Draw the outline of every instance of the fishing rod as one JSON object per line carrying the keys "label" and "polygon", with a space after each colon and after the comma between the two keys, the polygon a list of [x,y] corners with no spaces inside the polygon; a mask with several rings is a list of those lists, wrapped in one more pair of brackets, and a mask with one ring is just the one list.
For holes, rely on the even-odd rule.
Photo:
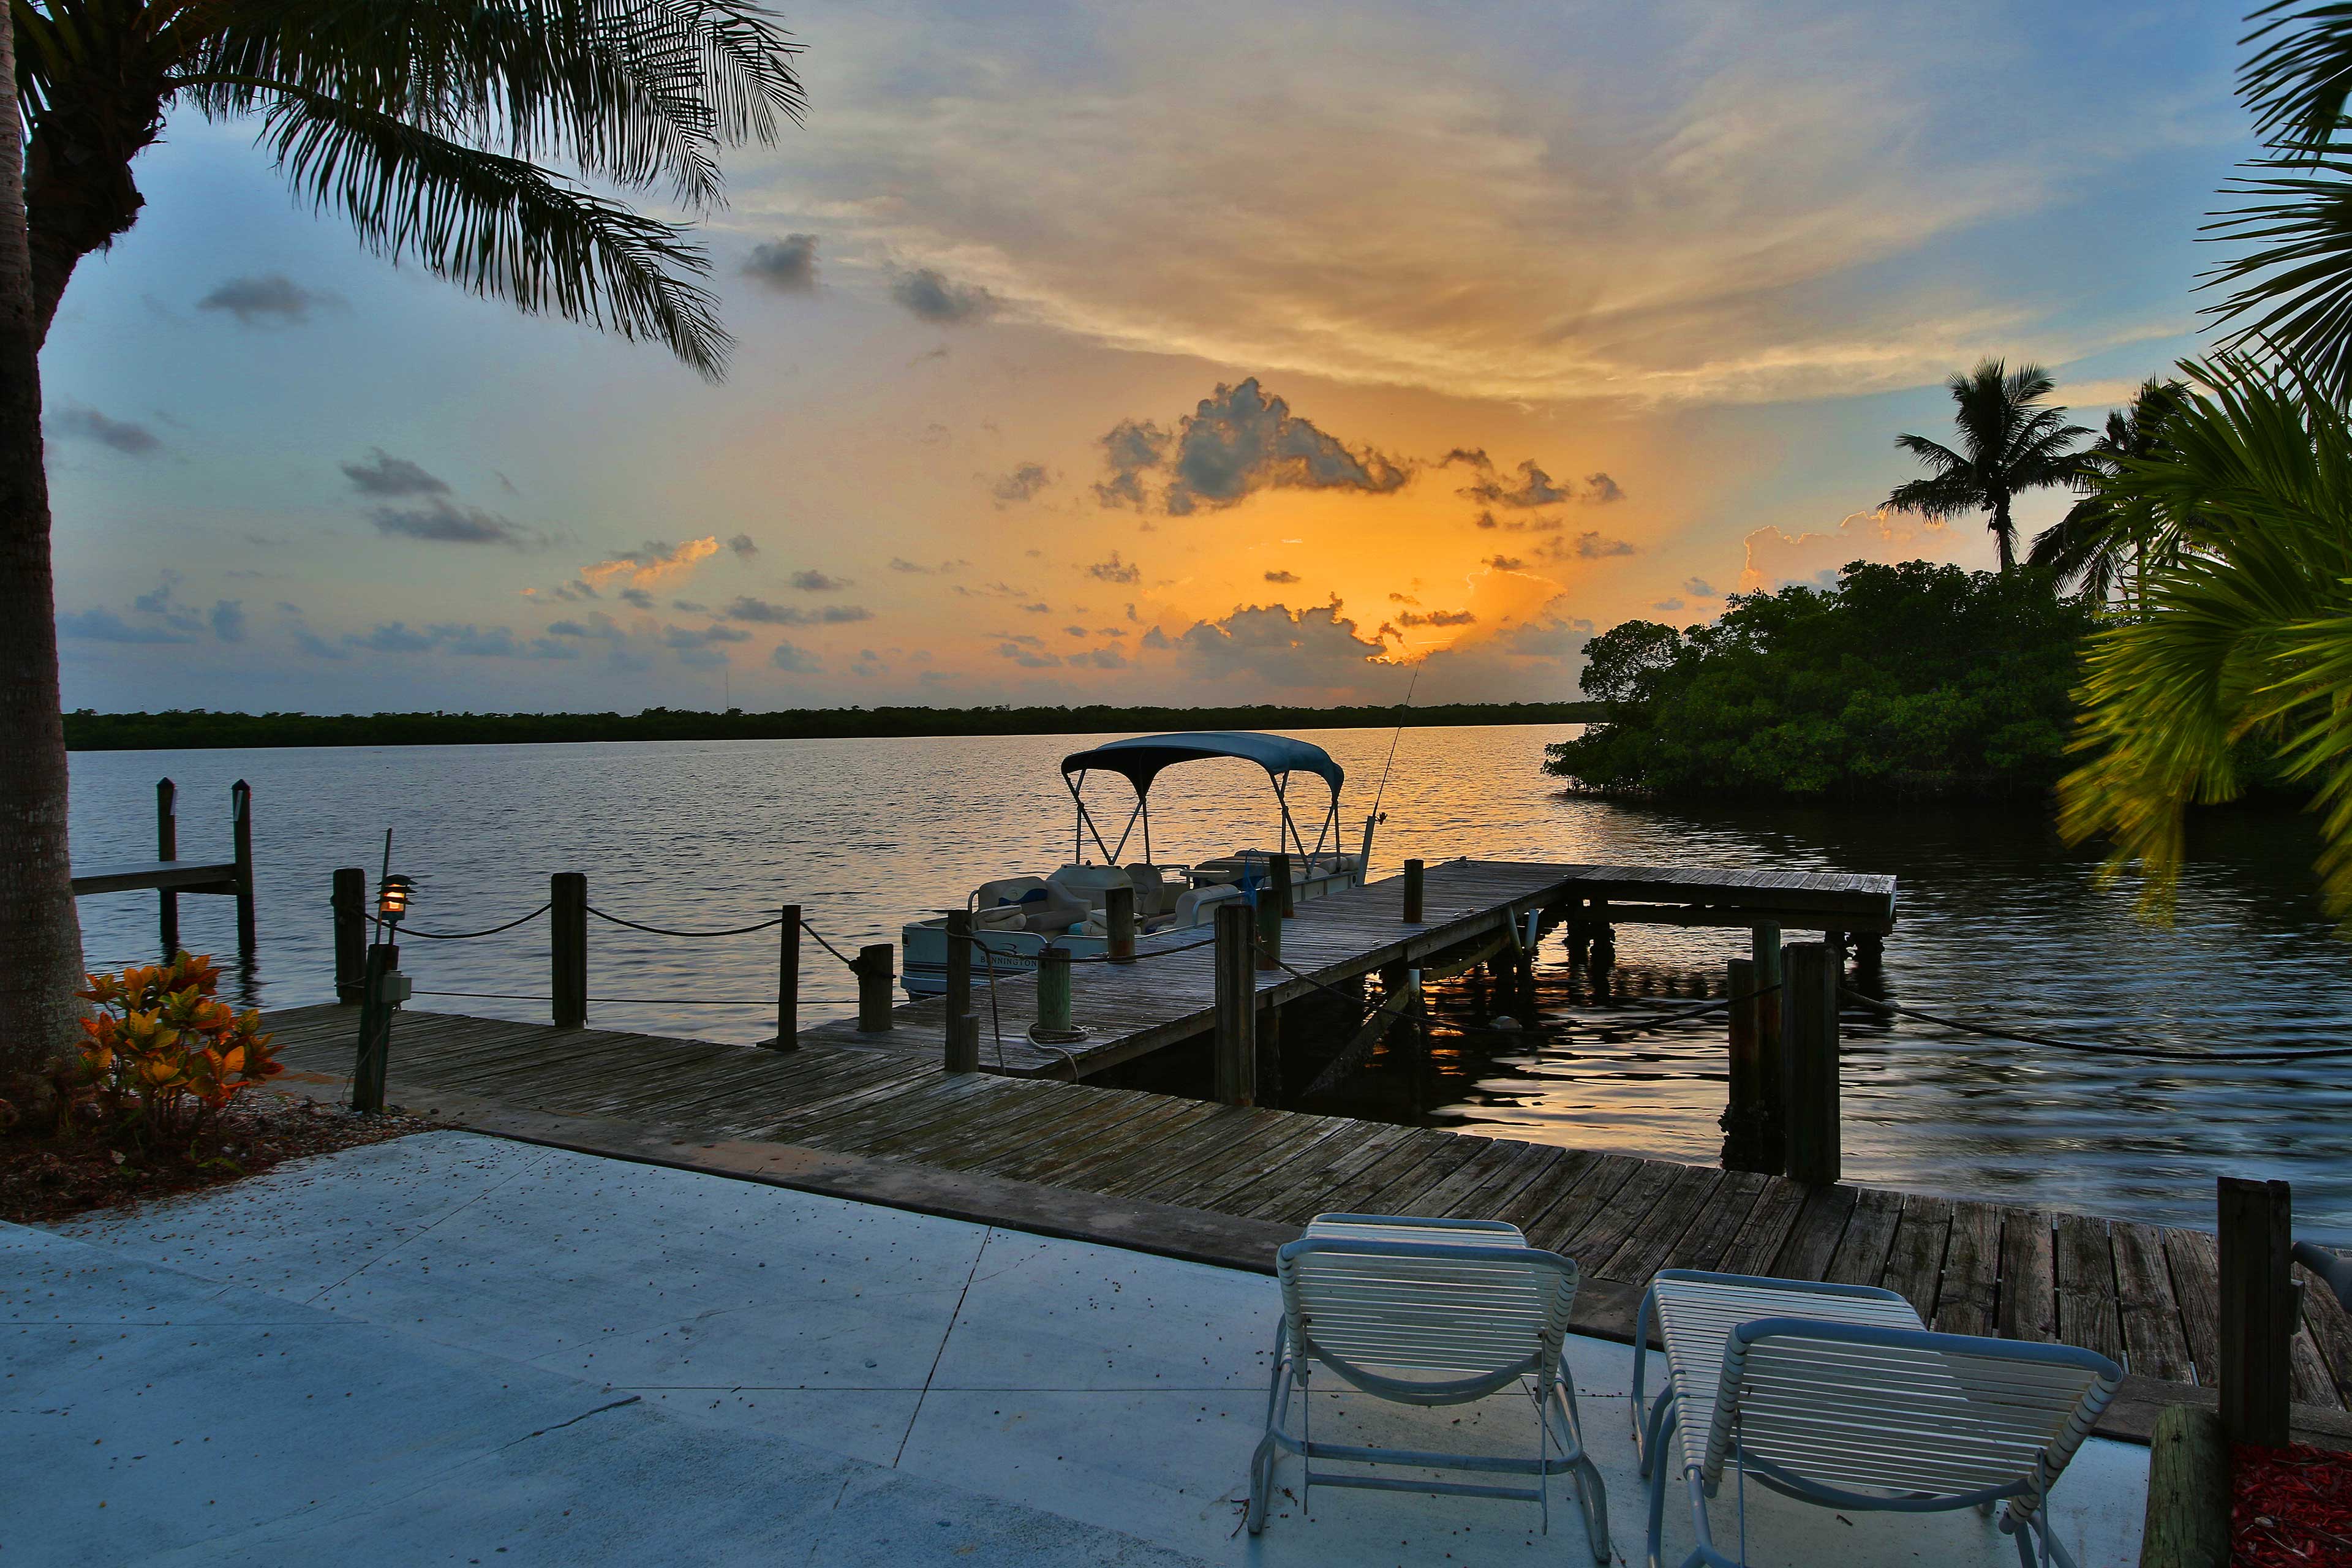
{"label": "fishing rod", "polygon": [[1420,669],[1416,668],[1409,683],[1408,695],[1401,706],[1399,721],[1376,792],[1374,804],[1367,821],[1360,857],[1359,885],[1369,878],[1370,850],[1376,824],[1381,820],[1381,810],[1386,785],[1411,703],[1416,691]]}

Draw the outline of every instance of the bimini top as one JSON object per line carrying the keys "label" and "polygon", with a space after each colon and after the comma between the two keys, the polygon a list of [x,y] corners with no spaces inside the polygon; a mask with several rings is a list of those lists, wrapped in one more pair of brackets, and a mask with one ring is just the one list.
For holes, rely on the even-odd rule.
{"label": "bimini top", "polygon": [[1160,771],[1178,763],[1221,757],[1238,758],[1258,763],[1273,777],[1300,770],[1322,776],[1336,797],[1344,781],[1344,771],[1321,747],[1291,738],[1248,731],[1203,731],[1157,735],[1123,740],[1066,757],[1061,767],[1066,775],[1094,768],[1116,772],[1126,777],[1139,795],[1147,792]]}

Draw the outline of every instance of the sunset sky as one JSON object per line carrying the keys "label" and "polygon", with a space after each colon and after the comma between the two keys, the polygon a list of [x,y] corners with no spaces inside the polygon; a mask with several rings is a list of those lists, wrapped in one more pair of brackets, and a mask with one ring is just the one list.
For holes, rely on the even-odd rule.
{"label": "sunset sky", "polygon": [[[1987,353],[2043,362],[2086,425],[2143,377],[2200,351],[2197,226],[2250,141],[2230,88],[2242,26],[2213,4],[1369,4],[793,5],[811,104],[807,127],[729,161],[730,205],[703,226],[736,355],[716,387],[654,349],[517,312],[366,256],[341,223],[298,209],[244,127],[181,115],[136,170],[150,204],[134,231],[74,280],[44,356],[68,707],[297,710],[751,708],[897,702],[1396,701],[1511,700],[1572,698],[1582,637],[1626,619],[1706,620],[1733,591],[1810,580],[1854,557],[1993,562],[1976,521],[1938,528],[1873,510],[1913,468],[1893,437],[1949,428],[1942,378]],[[2063,505],[2045,496],[2021,509],[2030,533]]]}

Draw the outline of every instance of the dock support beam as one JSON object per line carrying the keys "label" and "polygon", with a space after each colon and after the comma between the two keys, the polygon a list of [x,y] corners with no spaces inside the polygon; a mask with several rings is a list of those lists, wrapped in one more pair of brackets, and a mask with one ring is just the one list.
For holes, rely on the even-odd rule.
{"label": "dock support beam", "polygon": [[347,1005],[360,1003],[363,998],[367,944],[366,875],[361,868],[341,868],[332,872],[331,905],[332,915],[332,942],[336,1001]]}
{"label": "dock support beam", "polygon": [[857,962],[857,1030],[864,1034],[888,1032],[892,1027],[892,991],[895,979],[895,948],[887,942],[862,946]]}
{"label": "dock support beam", "polygon": [[1255,979],[1252,955],[1254,910],[1239,900],[1230,900],[1215,906],[1214,996],[1213,1090],[1218,1102],[1231,1106],[1252,1106],[1255,1100]]}
{"label": "dock support beam", "polygon": [[947,990],[945,995],[944,1070],[952,1073],[974,1072],[979,1069],[978,1019],[971,1015],[971,999],[972,921],[969,910],[950,910],[946,919],[947,950]]}
{"label": "dock support beam", "polygon": [[[176,786],[173,780],[167,777],[159,780],[156,788],[157,832],[157,857],[160,862],[176,861]],[[159,889],[159,937],[163,961],[167,966],[176,959],[180,947],[177,892],[172,889]]]}
{"label": "dock support beam", "polygon": [[1292,865],[1290,856],[1286,852],[1277,852],[1270,858],[1270,881],[1276,905],[1282,919],[1293,919],[1296,914]]}
{"label": "dock support beam", "polygon": [[1782,947],[1780,929],[1776,926],[1763,926],[1751,930],[1752,991],[1759,993],[1756,1006],[1757,1055],[1764,1112],[1758,1132],[1758,1170],[1779,1174],[1787,1169],[1785,1121],[1787,1079],[1782,1043]]}
{"label": "dock support beam", "polygon": [[779,1051],[797,1050],[801,943],[802,905],[787,904],[780,909],[777,1034],[770,1047]]}
{"label": "dock support beam", "polygon": [[1787,943],[1782,952],[1782,1047],[1784,1061],[1787,1175],[1802,1184],[1822,1186],[1837,1184],[1842,1173],[1839,1090],[1839,1043],[1836,989],[1839,970],[1826,943]]}
{"label": "dock support beam", "polygon": [[1423,859],[1410,858],[1403,861],[1402,922],[1409,924],[1423,923],[1425,868]]}
{"label": "dock support beam", "polygon": [[1271,886],[1260,889],[1256,904],[1253,911],[1256,944],[1255,969],[1265,972],[1275,972],[1280,968],[1283,916],[1278,897]]}
{"label": "dock support beam", "polygon": [[[1105,914],[1107,928],[1107,957],[1111,963],[1132,963],[1135,960],[1136,927],[1136,890],[1130,887],[1111,887],[1106,890]],[[950,929],[953,931],[955,916],[951,914]]]}
{"label": "dock support beam", "polygon": [[2297,1327],[2299,1306],[2292,1276],[2291,1187],[2284,1181],[2263,1182],[2223,1177],[2218,1180],[2220,1412],[2227,1436],[2234,1443],[2275,1447],[2289,1442],[2290,1343]]}
{"label": "dock support beam", "polygon": [[1728,1065],[1727,1106],[1720,1123],[1725,1132],[1720,1161],[1726,1170],[1779,1172],[1762,1162],[1762,1126],[1766,1114],[1766,1090],[1759,1051],[1759,1015],[1764,1004],[1772,1002],[1776,1012],[1778,997],[1757,997],[1753,959],[1733,958],[1727,963],[1727,995],[1733,999],[1728,1013]]}
{"label": "dock support beam", "polygon": [[552,1020],[557,1028],[584,1028],[587,1014],[587,896],[584,872],[560,872],[551,876],[551,989],[552,1000]]}
{"label": "dock support beam", "polygon": [[257,920],[252,833],[252,791],[247,782],[240,778],[232,785],[233,836],[237,929],[240,956],[249,960],[257,949]]}

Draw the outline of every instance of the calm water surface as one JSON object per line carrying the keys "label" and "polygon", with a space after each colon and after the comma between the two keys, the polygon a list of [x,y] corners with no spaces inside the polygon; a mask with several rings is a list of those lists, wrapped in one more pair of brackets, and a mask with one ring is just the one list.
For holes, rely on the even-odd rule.
{"label": "calm water surface", "polygon": [[[331,997],[328,880],[337,865],[376,867],[385,827],[395,829],[395,867],[420,877],[417,924],[451,931],[494,924],[543,903],[551,871],[585,870],[593,904],[651,924],[747,924],[791,900],[837,946],[895,940],[900,924],[1010,870],[1047,870],[1069,857],[1069,812],[1055,764],[1089,738],[1054,737],[91,753],[74,757],[74,850],[81,864],[152,858],[153,781],[167,773],[180,784],[183,856],[227,858],[227,787],[241,776],[255,785],[261,948],[245,994],[271,1006]],[[1406,731],[1387,788],[1375,869],[1420,855],[1891,872],[1901,879],[1900,927],[1886,947],[1882,993],[1897,1003],[2042,1032],[2190,1051],[2352,1041],[2352,947],[2336,939],[2313,894],[2311,830],[2292,814],[2237,813],[2203,824],[2175,926],[2155,930],[2134,920],[2128,890],[2098,888],[2092,854],[2065,849],[2032,814],[1991,810],[1662,812],[1563,797],[1538,767],[1549,728]],[[1844,1072],[1846,1173],[1858,1180],[2158,1220],[2210,1224],[2214,1173],[2291,1178],[2302,1236],[2352,1240],[2352,1060],[2258,1067],[2100,1058],[1849,1016]],[[1465,981],[1438,998],[1439,1051],[1416,1096],[1399,1094],[1394,1063],[1377,1066],[1337,1104],[1548,1142],[1692,1161],[1716,1158],[1723,1093],[1720,1016],[1622,1045],[1444,1033],[1485,1019],[1485,995]],[[748,1042],[761,1037],[775,962],[770,934],[689,944],[591,923],[595,995],[699,1000],[596,1002],[593,1023]],[[1155,794],[1155,850],[1166,860],[1273,840],[1265,775],[1244,763],[1214,762],[1172,772]],[[520,1018],[546,1015],[546,942],[544,920],[482,942],[403,944],[419,990],[509,994],[419,1005]],[[1625,927],[1611,1005],[1647,1015],[1664,999],[1721,994],[1724,959],[1747,952],[1745,931]],[[153,895],[127,893],[81,901],[90,963],[151,960],[156,941]],[[1305,731],[1349,768],[1348,817],[1360,826],[1391,739],[1387,731]],[[1546,1008],[1569,1024],[1603,1016],[1556,935],[1543,951]],[[183,898],[183,942],[226,957],[236,951],[231,900]],[[846,974],[812,954],[810,1018],[848,1010]]]}

